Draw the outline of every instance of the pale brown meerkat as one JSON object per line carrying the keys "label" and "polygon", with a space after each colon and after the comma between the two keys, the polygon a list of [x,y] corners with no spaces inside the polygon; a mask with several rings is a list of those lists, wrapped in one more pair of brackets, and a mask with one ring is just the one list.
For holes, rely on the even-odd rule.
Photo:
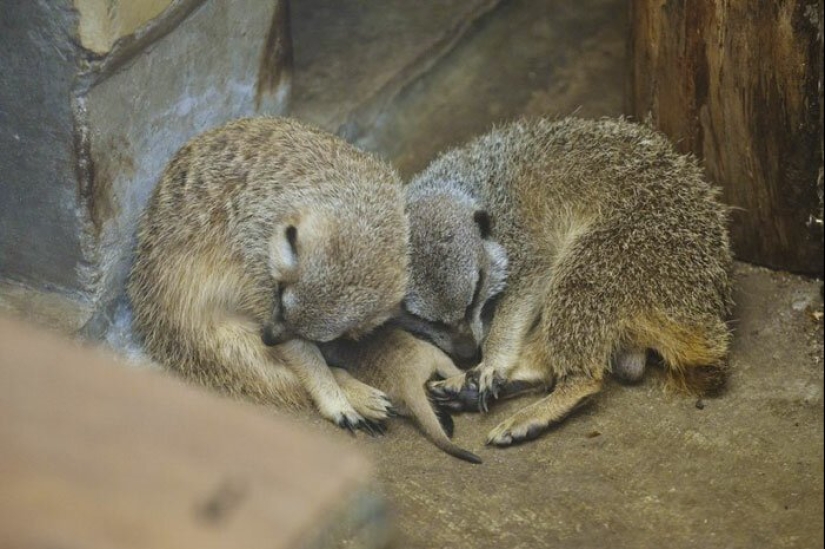
{"label": "pale brown meerkat", "polygon": [[671,380],[684,389],[698,394],[717,392],[724,382],[730,335],[726,320],[732,309],[730,273],[732,261],[727,230],[727,213],[693,157],[677,154],[665,137],[646,127],[620,119],[587,120],[568,118],[559,120],[526,120],[506,125],[442,155],[408,184],[407,207],[411,225],[411,283],[405,303],[404,324],[450,352],[470,356],[467,333],[482,350],[482,363],[465,374],[429,385],[433,396],[458,409],[487,409],[487,399],[532,387],[554,387],[553,392],[504,421],[488,434],[488,443],[504,446],[537,436],[601,389],[606,371],[631,380],[642,377],[649,348],[660,355]]}
{"label": "pale brown meerkat", "polygon": [[290,119],[252,118],[235,121],[190,140],[170,161],[154,191],[139,226],[136,256],[128,285],[136,328],[150,357],[185,378],[235,396],[286,407],[299,407],[313,402],[323,416],[343,427],[371,429],[371,423],[385,419],[391,406],[385,394],[354,379],[342,369],[329,368],[315,344],[344,336],[357,336],[383,323],[397,308],[406,290],[408,262],[408,227],[400,180],[392,168],[329,134]]}
{"label": "pale brown meerkat", "polygon": [[400,328],[388,324],[357,341],[340,339],[320,347],[329,364],[345,368],[357,379],[385,392],[391,399],[395,413],[412,419],[435,446],[454,457],[476,464],[482,463],[481,458],[469,451],[459,447],[450,440],[453,432],[453,422],[449,412],[431,401],[426,389],[426,383],[435,379],[443,379],[458,376],[462,373],[448,356],[436,346],[421,340]]}

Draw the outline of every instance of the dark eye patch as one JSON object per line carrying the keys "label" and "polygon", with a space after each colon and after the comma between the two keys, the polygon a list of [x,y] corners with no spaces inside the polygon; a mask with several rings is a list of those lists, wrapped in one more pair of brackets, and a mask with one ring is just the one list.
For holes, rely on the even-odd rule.
{"label": "dark eye patch", "polygon": [[481,289],[484,283],[484,273],[479,269],[476,286],[470,303],[467,307],[465,311],[465,318],[469,319],[472,315],[473,310],[474,310],[478,303],[480,296]]}
{"label": "dark eye patch", "polygon": [[286,288],[286,285],[282,283],[278,283],[276,290],[275,320],[282,322],[284,319],[283,295]]}
{"label": "dark eye patch", "polygon": [[501,296],[501,294],[497,294],[485,302],[481,312],[481,319],[484,324],[488,324],[492,322],[493,316],[495,312],[496,307]]}

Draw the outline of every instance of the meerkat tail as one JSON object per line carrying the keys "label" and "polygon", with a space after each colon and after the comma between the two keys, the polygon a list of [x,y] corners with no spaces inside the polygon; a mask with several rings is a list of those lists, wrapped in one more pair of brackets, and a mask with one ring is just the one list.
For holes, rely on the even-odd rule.
{"label": "meerkat tail", "polygon": [[718,394],[724,389],[728,370],[725,358],[729,344],[730,333],[722,320],[713,318],[706,322],[695,323],[679,322],[665,318],[643,319],[636,325],[636,330],[662,358],[667,368],[669,384],[679,391],[700,396],[712,396]]}
{"label": "meerkat tail", "polygon": [[446,435],[432,405],[422,389],[416,396],[406,399],[406,404],[410,411],[410,415],[414,419],[425,436],[437,447],[446,453],[461,460],[476,464],[483,463],[482,459],[473,453],[454,444]]}

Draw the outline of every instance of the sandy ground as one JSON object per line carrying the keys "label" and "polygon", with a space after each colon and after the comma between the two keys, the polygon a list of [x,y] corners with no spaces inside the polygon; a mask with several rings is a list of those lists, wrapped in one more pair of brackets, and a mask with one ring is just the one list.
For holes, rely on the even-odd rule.
{"label": "sandy ground", "polygon": [[396,548],[600,548],[814,548],[823,546],[823,338],[821,282],[738,264],[734,340],[731,358],[732,373],[727,391],[719,398],[701,400],[664,391],[656,366],[649,366],[645,381],[632,387],[612,381],[592,403],[540,439],[509,449],[484,447],[485,434],[513,411],[529,403],[535,396],[506,402],[482,416],[469,414],[456,417],[456,442],[476,452],[486,461],[481,466],[464,463],[437,451],[405,420],[392,421],[386,436],[374,439],[360,434],[354,439],[319,420],[310,420],[314,427],[364,450],[375,462],[396,521]]}

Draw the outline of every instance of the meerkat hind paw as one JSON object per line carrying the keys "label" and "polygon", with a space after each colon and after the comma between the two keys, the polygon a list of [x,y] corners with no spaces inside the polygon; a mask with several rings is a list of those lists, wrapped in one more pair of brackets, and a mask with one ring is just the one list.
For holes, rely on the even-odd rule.
{"label": "meerkat hind paw", "polygon": [[489,433],[486,442],[487,445],[492,445],[502,447],[508,446],[516,443],[529,441],[539,437],[544,432],[548,429],[549,425],[535,418],[524,422],[517,422],[514,417],[500,424]]}

